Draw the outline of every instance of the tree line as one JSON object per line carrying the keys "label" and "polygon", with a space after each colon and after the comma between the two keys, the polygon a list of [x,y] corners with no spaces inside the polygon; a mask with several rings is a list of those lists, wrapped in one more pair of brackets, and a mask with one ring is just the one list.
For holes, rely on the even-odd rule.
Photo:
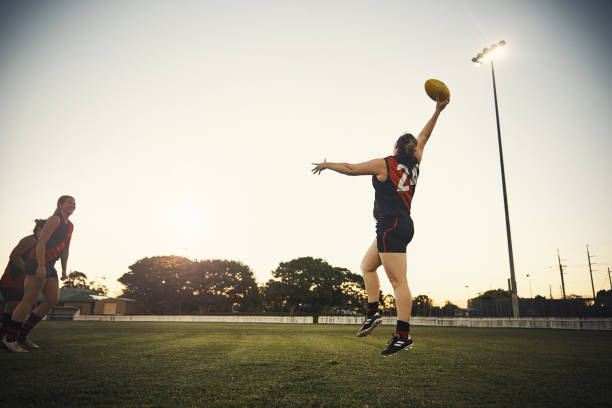
{"label": "tree line", "polygon": [[[569,295],[564,299],[549,299],[539,295],[532,298],[518,298],[519,315],[524,317],[612,317],[612,290],[600,290],[594,298],[586,298],[576,295]],[[475,317],[512,317],[511,292],[501,289],[496,289],[484,292],[473,298],[468,300],[468,307],[469,315]]]}
{"label": "tree line", "polygon": [[137,300],[142,306],[145,314],[203,314],[217,312],[278,312],[291,314],[300,313],[348,313],[360,311],[365,303],[365,289],[362,277],[344,268],[335,267],[320,258],[304,257],[281,263],[272,273],[273,278],[259,286],[250,267],[239,261],[219,259],[193,260],[178,256],[155,256],[141,259],[129,267],[129,271],[117,280],[125,286],[121,296]]}
{"label": "tree line", "polygon": [[[194,260],[179,256],[154,256],[138,260],[117,280],[124,285],[123,292],[118,296],[137,300],[145,314],[197,314],[238,312],[245,313],[265,312],[293,314],[363,314],[367,298],[362,276],[342,267],[337,267],[320,258],[303,257],[280,263],[271,273],[273,278],[262,284],[257,283],[253,272],[249,266],[239,261],[222,259]],[[434,306],[433,301],[426,294],[414,297],[412,314],[422,316],[455,316],[459,307],[447,301],[443,307]],[[75,287],[87,289],[93,294],[106,295],[109,290],[104,286],[88,280],[83,272],[71,272],[63,287]],[[394,297],[379,292],[379,305],[385,314],[396,314]]]}

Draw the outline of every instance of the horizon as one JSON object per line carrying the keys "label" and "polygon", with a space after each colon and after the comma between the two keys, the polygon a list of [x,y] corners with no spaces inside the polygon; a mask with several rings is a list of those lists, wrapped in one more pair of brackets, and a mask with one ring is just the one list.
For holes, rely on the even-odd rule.
{"label": "horizon", "polygon": [[[505,54],[494,60],[518,295],[561,296],[557,248],[566,267],[566,293],[592,297],[586,249],[587,243],[597,264],[593,273],[595,291],[610,288],[607,267],[612,268],[612,162],[608,159],[612,148],[612,105],[606,91],[612,84],[612,29],[608,23],[612,8],[606,1],[489,2],[478,0],[424,4],[417,2],[314,2],[306,4],[268,0],[252,3],[134,1],[125,3],[55,1],[46,3],[10,1],[0,3],[0,91],[8,102],[0,106],[1,188],[0,219],[4,227],[0,248],[7,258],[19,239],[31,232],[34,219],[50,216],[58,196],[68,193],[77,199],[68,270],[81,271],[92,280],[106,280],[113,294],[121,290],[116,281],[139,258],[169,254],[202,259],[234,259],[250,265],[258,282],[266,282],[280,262],[309,255],[359,274],[362,256],[374,238],[373,191],[369,177],[349,177],[325,171],[319,176],[310,175],[312,161],[357,162],[390,155],[396,138],[407,131],[417,134],[432,114],[435,106],[422,89],[428,78],[442,79],[450,89],[452,100],[439,119],[425,151],[412,209],[416,235],[407,248],[409,285],[413,294],[425,294],[436,302],[464,305],[467,299],[491,289],[507,289],[509,266],[490,66],[474,67],[470,59],[485,47],[505,39]],[[391,286],[380,267],[381,291],[391,295]]]}

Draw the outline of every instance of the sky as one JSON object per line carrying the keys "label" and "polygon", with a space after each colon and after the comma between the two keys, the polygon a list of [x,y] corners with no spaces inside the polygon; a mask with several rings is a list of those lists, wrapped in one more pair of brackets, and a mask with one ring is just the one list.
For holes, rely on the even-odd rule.
{"label": "sky", "polygon": [[[362,257],[376,235],[372,213],[374,194],[369,176],[351,177],[325,171],[317,177],[310,173],[313,161],[360,162],[392,154],[394,142],[404,132],[418,133],[433,113],[435,105],[425,94],[423,84],[429,77],[444,81],[451,90],[451,102],[441,114],[424,154],[412,209],[416,235],[407,248],[408,279],[413,295],[426,294],[441,306],[447,300],[460,305],[487,289],[508,288],[509,268],[492,82],[490,64],[475,67],[470,60],[485,47],[504,39],[508,45],[494,62],[518,294],[561,297],[557,249],[565,266],[566,293],[592,297],[586,244],[594,260],[594,290],[611,289],[607,269],[612,267],[612,134],[612,103],[607,94],[612,85],[611,6],[604,1],[297,1],[157,1],[0,1],[0,192],[1,253],[7,258],[18,240],[32,231],[33,219],[51,216],[58,196],[70,193],[77,202],[68,269],[80,271],[119,294],[122,286],[117,281],[139,258],[176,254],[194,259],[229,258],[249,264],[260,284],[266,282],[280,262],[303,256],[319,257],[359,274]],[[393,291],[380,268],[382,291]]]}

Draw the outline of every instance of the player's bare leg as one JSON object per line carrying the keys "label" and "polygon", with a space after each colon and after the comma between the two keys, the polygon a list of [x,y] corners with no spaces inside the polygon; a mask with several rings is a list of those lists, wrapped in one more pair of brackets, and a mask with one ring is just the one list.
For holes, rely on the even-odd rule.
{"label": "player's bare leg", "polygon": [[368,249],[361,263],[361,269],[368,298],[367,314],[363,324],[357,334],[358,337],[364,337],[370,334],[376,327],[382,323],[382,317],[378,309],[378,302],[380,287],[380,283],[377,271],[378,267],[382,264],[377,247],[376,240],[375,240]]}
{"label": "player's bare leg", "polygon": [[37,300],[44,282],[35,276],[28,275],[24,279],[24,295],[22,301],[17,306],[13,312],[12,316],[12,320],[15,321],[23,322],[28,314],[32,309]]}
{"label": "player's bare leg", "polygon": [[361,263],[361,268],[369,303],[378,301],[380,288],[380,283],[377,270],[382,264],[377,247],[376,240],[375,240],[368,249]]}
{"label": "player's bare leg", "polygon": [[26,317],[35,303],[40,293],[43,283],[44,282],[35,276],[26,276],[24,280],[24,296],[13,312],[7,331],[6,337],[2,339],[2,341],[6,348],[14,352],[23,352],[27,351],[19,345],[17,341],[18,334]]}
{"label": "player's bare leg", "polygon": [[23,325],[19,333],[18,341],[21,346],[33,349],[38,349],[39,347],[28,338],[28,335],[35,325],[41,321],[51,308],[57,304],[59,300],[59,286],[58,279],[53,277],[45,279],[42,290],[44,301],[31,312],[27,320]]}
{"label": "player's bare leg", "polygon": [[396,327],[396,333],[388,344],[388,347],[380,354],[385,355],[392,354],[405,348],[411,348],[413,344],[409,334],[409,324],[412,305],[412,297],[407,280],[407,265],[405,253],[380,253],[381,260],[386,273],[393,288],[398,317],[398,321]]}
{"label": "player's bare leg", "polygon": [[58,304],[59,300],[59,283],[57,278],[46,278],[42,290],[44,301],[35,308],[33,312],[34,313],[42,318],[46,315],[51,308]]}

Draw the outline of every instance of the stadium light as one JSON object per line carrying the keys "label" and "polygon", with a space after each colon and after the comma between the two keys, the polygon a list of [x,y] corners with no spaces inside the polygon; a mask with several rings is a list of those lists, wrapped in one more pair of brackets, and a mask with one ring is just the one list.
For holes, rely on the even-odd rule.
{"label": "stadium light", "polygon": [[501,137],[496,87],[493,58],[499,55],[500,50],[505,48],[506,42],[502,40],[488,48],[485,48],[474,57],[472,58],[472,62],[477,65],[484,63],[491,63],[494,97],[497,128],[501,172],[506,224],[510,271],[510,277],[513,317],[519,318],[519,311],[516,280],[515,276],[513,255],[510,226],[506,186]]}

